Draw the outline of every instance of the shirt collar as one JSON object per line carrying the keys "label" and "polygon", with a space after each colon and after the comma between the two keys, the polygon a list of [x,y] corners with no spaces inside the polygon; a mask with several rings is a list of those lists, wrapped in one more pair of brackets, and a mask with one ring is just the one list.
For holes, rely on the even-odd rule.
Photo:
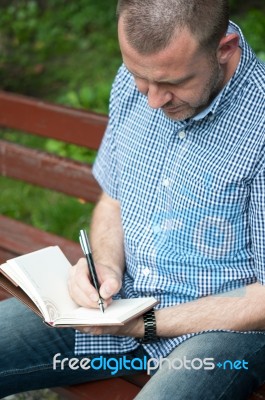
{"label": "shirt collar", "polygon": [[192,119],[193,121],[197,121],[201,120],[207,116],[215,114],[214,113],[214,112],[216,104],[218,104],[224,90],[224,87],[221,92],[217,95],[208,107],[200,112],[199,114],[195,115]]}

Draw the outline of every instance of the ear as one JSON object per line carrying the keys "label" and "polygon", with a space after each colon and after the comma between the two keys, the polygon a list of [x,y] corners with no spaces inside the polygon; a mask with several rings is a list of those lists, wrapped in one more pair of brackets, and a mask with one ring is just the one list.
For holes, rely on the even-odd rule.
{"label": "ear", "polygon": [[231,58],[234,55],[238,48],[239,44],[239,35],[235,33],[232,33],[222,38],[219,44],[217,51],[217,58],[220,64],[226,64]]}

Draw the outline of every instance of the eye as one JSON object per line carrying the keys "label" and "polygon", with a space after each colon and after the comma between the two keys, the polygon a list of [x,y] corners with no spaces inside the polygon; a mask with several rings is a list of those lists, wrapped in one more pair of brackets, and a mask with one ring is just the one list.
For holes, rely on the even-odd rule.
{"label": "eye", "polygon": [[146,82],[146,79],[133,75],[134,79],[134,80],[138,82],[139,80],[139,82],[144,81]]}
{"label": "eye", "polygon": [[145,81],[145,79],[134,76],[135,83],[138,89],[142,94],[146,95],[148,92],[148,83],[146,79]]}

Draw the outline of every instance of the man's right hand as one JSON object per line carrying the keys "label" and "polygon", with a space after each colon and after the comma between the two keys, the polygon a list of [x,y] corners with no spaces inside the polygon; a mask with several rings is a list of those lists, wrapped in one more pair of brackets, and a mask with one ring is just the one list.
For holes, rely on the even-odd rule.
{"label": "man's right hand", "polygon": [[[88,266],[85,258],[81,258],[71,269],[69,275],[68,286],[71,297],[80,306],[91,308],[98,308],[98,301],[99,297],[97,291],[92,284],[90,279]],[[100,294],[104,301],[104,307],[106,307],[112,302],[112,296],[119,292],[122,284],[122,277],[116,269],[103,265],[97,264],[96,269],[100,286]]]}

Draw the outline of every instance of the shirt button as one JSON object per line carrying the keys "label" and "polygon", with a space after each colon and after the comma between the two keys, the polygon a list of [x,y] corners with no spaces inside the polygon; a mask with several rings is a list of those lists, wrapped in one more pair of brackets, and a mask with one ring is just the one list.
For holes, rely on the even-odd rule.
{"label": "shirt button", "polygon": [[147,267],[145,267],[143,271],[143,274],[147,277],[150,273],[150,269]]}
{"label": "shirt button", "polygon": [[153,227],[153,233],[156,234],[160,233],[161,229],[160,225],[157,225]]}
{"label": "shirt button", "polygon": [[163,181],[163,186],[168,187],[170,186],[170,180],[167,178],[166,177]]}
{"label": "shirt button", "polygon": [[186,133],[184,129],[183,131],[180,131],[179,134],[178,133],[180,139],[184,139],[186,137]]}
{"label": "shirt button", "polygon": [[215,117],[214,118],[214,114],[211,114],[209,117],[209,121],[213,121]]}

